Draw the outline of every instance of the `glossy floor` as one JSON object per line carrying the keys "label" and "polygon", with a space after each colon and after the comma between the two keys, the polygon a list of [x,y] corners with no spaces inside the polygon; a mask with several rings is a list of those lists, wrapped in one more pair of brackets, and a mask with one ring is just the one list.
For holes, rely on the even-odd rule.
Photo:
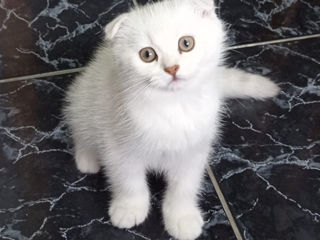
{"label": "glossy floor", "polygon": [[216,146],[211,166],[217,178],[245,239],[306,239],[315,240],[320,239],[320,131],[319,127],[320,119],[320,39],[282,44],[261,46],[233,51],[229,60],[231,65],[261,74],[269,76],[283,89],[278,97],[265,103],[252,101],[242,101],[236,100],[228,102],[229,110],[225,117],[225,122],[223,138],[220,145]]}
{"label": "glossy floor", "polygon": [[[243,238],[250,240],[320,240],[320,38],[231,50],[226,64],[272,78],[283,89],[279,96],[266,102],[235,100],[228,102],[228,109],[224,118],[223,137],[220,143],[214,147],[215,153],[210,160],[210,166],[216,177]],[[74,166],[72,144],[66,126],[61,122],[60,111],[65,90],[74,76],[69,74],[12,82],[0,82],[0,239],[108,239],[112,240],[143,239],[171,239],[164,231],[161,221],[160,204],[164,184],[161,178],[149,177],[152,191],[152,211],[145,224],[130,230],[120,230],[111,226],[107,214],[108,201],[110,197],[109,188],[101,174],[90,176],[80,174]],[[50,0],[20,1],[2,0],[0,4],[0,80],[13,77],[81,67],[86,63],[103,36],[103,26],[118,14],[127,10],[134,3],[130,1],[66,0]],[[320,33],[320,2],[316,0],[305,1],[299,0],[250,1],[246,0],[216,0],[218,14],[224,19],[229,30],[229,43],[234,45],[272,40]],[[206,178],[201,203],[206,221],[201,239],[213,239],[225,240],[237,239],[210,180]]]}

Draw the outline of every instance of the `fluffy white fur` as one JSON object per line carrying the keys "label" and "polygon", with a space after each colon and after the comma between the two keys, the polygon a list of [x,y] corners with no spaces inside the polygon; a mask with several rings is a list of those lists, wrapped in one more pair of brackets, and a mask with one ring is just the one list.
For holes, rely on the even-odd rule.
{"label": "fluffy white fur", "polygon": [[[223,99],[227,97],[250,97],[262,99],[274,96],[279,90],[277,86],[266,78],[250,74],[234,69],[220,67],[224,46],[224,33],[222,24],[215,15],[212,0],[167,0],[134,9],[118,17],[106,27],[106,40],[84,72],[77,78],[67,93],[67,102],[64,110],[65,118],[71,129],[75,145],[75,158],[78,169],[85,173],[97,173],[102,166],[112,185],[112,199],[109,211],[112,224],[121,228],[130,228],[143,222],[148,215],[150,198],[146,177],[147,170],[162,171],[169,183],[163,201],[163,217],[166,230],[175,237],[182,240],[194,239],[200,235],[203,223],[200,210],[197,204],[197,197],[212,142],[217,138],[219,126],[219,117],[222,107]],[[196,43],[194,51],[182,53],[178,52],[178,40],[183,36],[193,36]],[[151,63],[144,63],[139,56],[139,51],[147,46],[156,49],[158,60]],[[179,64],[178,80],[174,81],[164,68]]]}

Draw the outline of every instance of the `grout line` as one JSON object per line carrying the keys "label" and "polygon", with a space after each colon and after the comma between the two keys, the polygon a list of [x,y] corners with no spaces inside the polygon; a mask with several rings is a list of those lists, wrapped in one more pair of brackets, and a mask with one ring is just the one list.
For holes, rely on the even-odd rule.
{"label": "grout line", "polygon": [[0,83],[7,83],[17,81],[28,80],[38,78],[50,77],[54,76],[70,74],[75,73],[82,72],[80,71],[84,70],[84,67],[80,67],[82,68],[77,68],[62,70],[50,72],[43,73],[31,75],[24,76],[18,77],[9,78],[1,80],[0,78]]}
{"label": "grout line", "polygon": [[138,6],[137,0],[132,0],[133,3],[135,7],[139,7]]}
{"label": "grout line", "polygon": [[226,201],[224,196],[216,179],[212,170],[208,165],[207,167],[207,171],[213,185],[225,212],[230,223],[237,240],[243,240],[242,236],[239,230],[234,218]]}
{"label": "grout line", "polygon": [[[17,81],[28,80],[36,78],[41,78],[55,76],[68,74],[81,72],[84,68],[85,67],[81,67],[79,68],[75,68],[71,69],[48,72],[39,74],[29,75],[17,77],[8,78],[4,79],[0,79],[0,84],[3,83],[7,83]],[[320,38],[320,32],[319,34],[315,34],[306,36],[297,37],[282,39],[267,41],[262,42],[245,44],[228,47],[227,50],[232,50],[244,48],[248,48],[258,46],[266,45],[270,44],[283,43],[308,39],[316,38]],[[134,5],[137,6],[137,3],[138,4],[136,0],[132,0]]]}
{"label": "grout line", "polygon": [[294,41],[304,40],[307,39],[316,38],[320,38],[320,32],[319,34],[315,34],[306,36],[295,37],[283,39],[280,39],[267,41],[255,43],[244,44],[240,45],[232,46],[226,49],[231,50],[244,48],[248,48],[258,46],[266,45],[270,44],[283,43]]}

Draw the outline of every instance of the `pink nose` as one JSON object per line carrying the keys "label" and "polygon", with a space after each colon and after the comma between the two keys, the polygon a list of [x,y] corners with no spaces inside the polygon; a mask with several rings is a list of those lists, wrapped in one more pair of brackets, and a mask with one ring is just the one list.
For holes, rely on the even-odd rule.
{"label": "pink nose", "polygon": [[168,67],[164,69],[165,71],[166,72],[173,76],[175,76],[179,69],[179,65],[175,65],[171,67]]}

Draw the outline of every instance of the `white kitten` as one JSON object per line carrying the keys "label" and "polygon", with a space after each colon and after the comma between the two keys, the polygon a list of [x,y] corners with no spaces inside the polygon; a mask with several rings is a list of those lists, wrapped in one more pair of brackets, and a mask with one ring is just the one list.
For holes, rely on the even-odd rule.
{"label": "white kitten", "polygon": [[224,33],[222,24],[216,17],[212,0],[165,0],[165,1],[137,8],[119,16],[106,27],[106,41],[96,54],[95,58],[86,69],[75,81],[67,93],[67,103],[64,110],[66,121],[70,125],[75,145],[77,169],[85,173],[97,173],[102,166],[112,185],[112,198],[109,214],[113,224],[121,228],[130,228],[143,222],[148,215],[150,198],[146,177],[147,170],[160,171],[164,173],[168,182],[168,186],[163,202],[163,216],[166,229],[170,234],[179,239],[194,239],[200,235],[203,222],[197,202],[197,196],[212,142],[217,138],[222,100],[226,97],[251,97],[262,99],[276,95],[279,90],[277,86],[266,78],[242,72],[238,70],[219,67],[224,49]]}

